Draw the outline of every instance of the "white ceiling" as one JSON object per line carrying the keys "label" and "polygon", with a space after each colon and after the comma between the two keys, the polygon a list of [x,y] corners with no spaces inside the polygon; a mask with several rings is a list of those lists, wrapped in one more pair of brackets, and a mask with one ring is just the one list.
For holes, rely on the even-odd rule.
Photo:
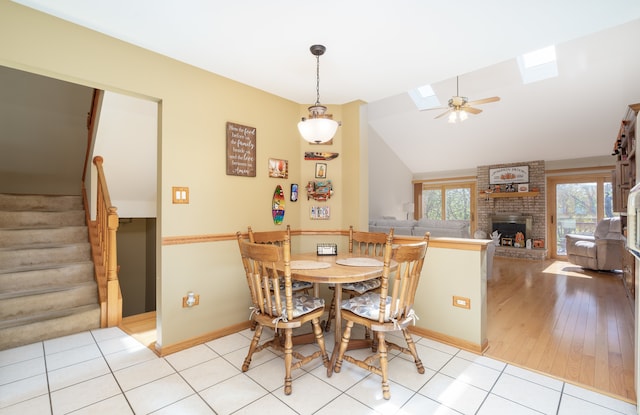
{"label": "white ceiling", "polygon": [[[366,0],[307,2],[292,0],[252,0],[236,1],[184,0],[178,1],[136,0],[89,1],[85,0],[14,0],[14,1],[297,102],[312,103],[315,99],[315,59],[308,50],[310,45],[321,42],[328,50],[320,59],[320,101],[325,104],[341,104],[360,99],[369,103],[369,124],[414,173],[462,169],[494,163],[540,159],[553,160],[608,155],[626,105],[640,101],[640,2],[636,0],[545,0],[525,2],[502,0],[460,0],[453,2],[422,0],[385,2]],[[405,91],[430,82],[443,103],[455,93],[455,75],[460,75],[460,93],[472,100],[498,95],[502,101],[481,106],[484,112],[460,124],[450,125],[444,119],[433,120],[439,111],[418,112]],[[519,54],[556,43],[560,77],[522,86],[515,58]]]}

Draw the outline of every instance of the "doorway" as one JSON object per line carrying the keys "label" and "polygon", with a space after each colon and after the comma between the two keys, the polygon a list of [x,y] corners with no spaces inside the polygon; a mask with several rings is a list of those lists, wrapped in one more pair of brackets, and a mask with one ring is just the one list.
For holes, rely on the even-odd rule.
{"label": "doorway", "polygon": [[607,172],[592,173],[578,175],[549,177],[547,181],[548,196],[547,207],[549,230],[549,254],[551,258],[566,259],[565,238],[567,234],[593,235],[597,223],[604,218],[613,216],[611,173]]}

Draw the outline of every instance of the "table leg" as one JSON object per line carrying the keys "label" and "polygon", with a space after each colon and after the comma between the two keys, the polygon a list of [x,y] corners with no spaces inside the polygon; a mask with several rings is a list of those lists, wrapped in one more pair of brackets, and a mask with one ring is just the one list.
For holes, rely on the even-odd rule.
{"label": "table leg", "polygon": [[335,318],[334,337],[335,342],[330,361],[329,366],[327,369],[327,377],[331,377],[333,372],[334,365],[338,355],[339,347],[341,342],[342,328],[340,307],[342,296],[341,284],[336,282],[334,289],[334,305],[335,309],[334,312]]}

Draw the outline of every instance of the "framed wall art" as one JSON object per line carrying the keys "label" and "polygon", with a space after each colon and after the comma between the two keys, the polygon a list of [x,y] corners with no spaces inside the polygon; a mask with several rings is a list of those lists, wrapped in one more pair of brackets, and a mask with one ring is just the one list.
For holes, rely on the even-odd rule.
{"label": "framed wall art", "polygon": [[269,173],[269,177],[280,178],[288,179],[288,160],[274,159],[270,158],[268,164]]}
{"label": "framed wall art", "polygon": [[524,166],[519,166],[495,168],[489,168],[489,183],[492,184],[529,183],[529,165],[522,165]]}
{"label": "framed wall art", "polygon": [[226,174],[239,176],[256,177],[256,128],[228,122],[226,124]]}
{"label": "framed wall art", "polygon": [[330,207],[326,206],[312,206],[310,209],[310,219],[315,220],[326,220],[330,219]]}
{"label": "framed wall art", "polygon": [[316,163],[315,174],[315,178],[321,179],[325,179],[327,176],[327,164],[325,163]]}

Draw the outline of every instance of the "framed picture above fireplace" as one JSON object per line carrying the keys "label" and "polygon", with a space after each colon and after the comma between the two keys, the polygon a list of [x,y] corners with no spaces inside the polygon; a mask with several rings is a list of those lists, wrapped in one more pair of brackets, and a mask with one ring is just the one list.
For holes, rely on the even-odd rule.
{"label": "framed picture above fireplace", "polygon": [[525,165],[521,166],[517,166],[496,168],[489,168],[489,182],[491,185],[498,184],[525,183],[529,183],[529,166]]}

